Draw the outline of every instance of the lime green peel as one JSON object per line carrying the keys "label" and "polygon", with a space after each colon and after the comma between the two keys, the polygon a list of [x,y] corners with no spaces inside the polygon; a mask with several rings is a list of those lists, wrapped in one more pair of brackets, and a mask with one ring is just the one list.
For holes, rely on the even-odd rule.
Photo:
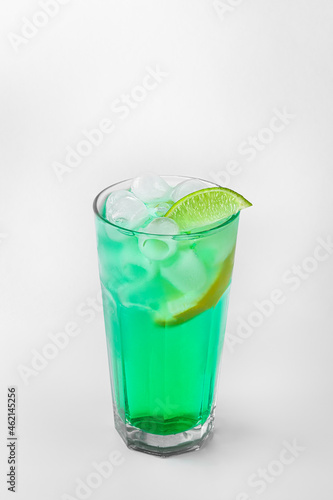
{"label": "lime green peel", "polygon": [[241,195],[230,189],[222,187],[215,187],[211,188],[206,188],[192,193],[177,201],[164,216],[174,220],[182,231],[187,231],[204,226],[216,223],[237,213],[241,210],[253,205]]}

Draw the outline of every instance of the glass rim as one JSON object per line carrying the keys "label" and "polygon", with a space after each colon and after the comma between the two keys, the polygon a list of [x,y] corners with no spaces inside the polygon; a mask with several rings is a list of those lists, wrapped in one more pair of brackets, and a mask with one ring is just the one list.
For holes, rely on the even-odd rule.
{"label": "glass rim", "polygon": [[[240,211],[234,214],[219,224],[200,231],[195,230],[195,232],[187,233],[183,232],[175,235],[165,234],[159,234],[129,229],[118,225],[111,222],[103,216],[98,209],[97,205],[100,198],[105,192],[121,184],[132,181],[134,178],[129,178],[115,183],[105,188],[96,195],[93,202],[93,210],[96,216],[103,222],[119,230],[124,234],[131,236],[138,235],[143,235],[147,237],[154,236],[162,237],[167,237],[175,239],[188,239],[190,238],[204,236],[217,231],[229,224],[239,217]],[[201,178],[188,176],[172,175],[161,175],[162,178],[175,177],[185,180],[192,179],[210,183],[217,187],[223,187],[218,184]]]}

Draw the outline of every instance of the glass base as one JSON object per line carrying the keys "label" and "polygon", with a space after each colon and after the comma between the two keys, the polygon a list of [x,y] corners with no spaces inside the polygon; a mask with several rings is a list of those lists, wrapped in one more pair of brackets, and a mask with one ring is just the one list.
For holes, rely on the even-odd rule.
{"label": "glass base", "polygon": [[136,427],[124,422],[116,412],[114,415],[115,427],[128,448],[138,451],[162,457],[166,457],[191,451],[199,450],[213,435],[215,407],[214,407],[206,421],[202,424],[183,432],[167,435],[160,435],[148,433]]}

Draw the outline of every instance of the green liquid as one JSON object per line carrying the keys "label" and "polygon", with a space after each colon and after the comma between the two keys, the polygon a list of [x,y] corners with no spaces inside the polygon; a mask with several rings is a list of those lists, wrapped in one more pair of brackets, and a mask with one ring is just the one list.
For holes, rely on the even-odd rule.
{"label": "green liquid", "polygon": [[111,313],[105,316],[107,339],[112,370],[114,398],[120,417],[131,424],[149,433],[165,435],[184,431],[206,421],[212,408],[218,361],[223,344],[224,328],[220,328],[220,317],[226,318],[228,302],[228,290],[223,296],[217,306],[182,324],[174,326],[159,326],[155,324],[149,311],[135,307],[127,308],[113,300],[107,290],[103,287],[104,308]]}
{"label": "green liquid", "polygon": [[[152,434],[167,435],[179,433],[205,423],[213,407],[218,365],[223,344],[229,296],[230,272],[225,292],[214,305],[199,313],[172,323],[160,321],[172,301],[193,300],[193,291],[182,292],[167,278],[163,268],[167,263],[151,261],[142,255],[139,248],[138,239],[135,235],[125,236],[112,227],[97,219],[97,233],[100,270],[104,307],[104,314],[113,397],[115,409],[122,421]],[[234,247],[236,239],[238,220],[235,220],[224,233],[220,232],[213,236],[185,242],[178,242],[176,251],[167,264],[179,261],[180,255],[185,256],[187,263],[194,254],[209,282],[213,283]],[[195,270],[193,280],[194,285],[199,279],[199,273]],[[198,291],[198,300],[202,295],[202,291]]]}

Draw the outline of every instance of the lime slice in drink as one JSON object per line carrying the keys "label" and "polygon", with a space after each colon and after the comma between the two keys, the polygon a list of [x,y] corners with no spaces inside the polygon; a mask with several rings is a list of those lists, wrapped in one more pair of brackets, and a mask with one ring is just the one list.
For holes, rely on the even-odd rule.
{"label": "lime slice in drink", "polygon": [[[212,258],[212,263],[205,263],[208,281],[200,292],[186,293],[176,298],[170,298],[164,310],[157,313],[155,321],[162,326],[178,325],[187,321],[216,305],[230,284],[234,260],[236,234],[232,233],[237,230],[237,226],[231,226],[222,234],[226,241],[218,239],[219,244],[207,241],[208,246],[212,246],[212,251],[216,253],[218,264]],[[252,205],[248,200],[230,189],[219,187],[200,190],[192,193],[181,199],[171,207],[165,216],[174,220],[178,225],[181,231],[186,232],[220,222],[227,218]],[[200,243],[196,243],[199,260],[205,255],[199,252]],[[223,247],[228,249],[228,241],[233,242],[227,253],[223,255]],[[216,234],[219,239],[223,236]],[[184,256],[187,250],[183,249]]]}
{"label": "lime slice in drink", "polygon": [[239,194],[227,188],[221,187],[216,187],[212,188],[206,188],[192,193],[181,199],[173,205],[164,216],[174,220],[178,225],[181,231],[188,231],[208,225],[216,223],[237,213],[243,209],[253,205]]}
{"label": "lime slice in drink", "polygon": [[202,292],[201,296],[186,294],[182,297],[171,300],[166,304],[166,309],[157,313],[155,317],[155,322],[162,326],[173,326],[181,324],[216,305],[230,284],[234,262],[235,246],[229,255],[224,261],[217,271],[215,276],[210,282],[209,286]]}

